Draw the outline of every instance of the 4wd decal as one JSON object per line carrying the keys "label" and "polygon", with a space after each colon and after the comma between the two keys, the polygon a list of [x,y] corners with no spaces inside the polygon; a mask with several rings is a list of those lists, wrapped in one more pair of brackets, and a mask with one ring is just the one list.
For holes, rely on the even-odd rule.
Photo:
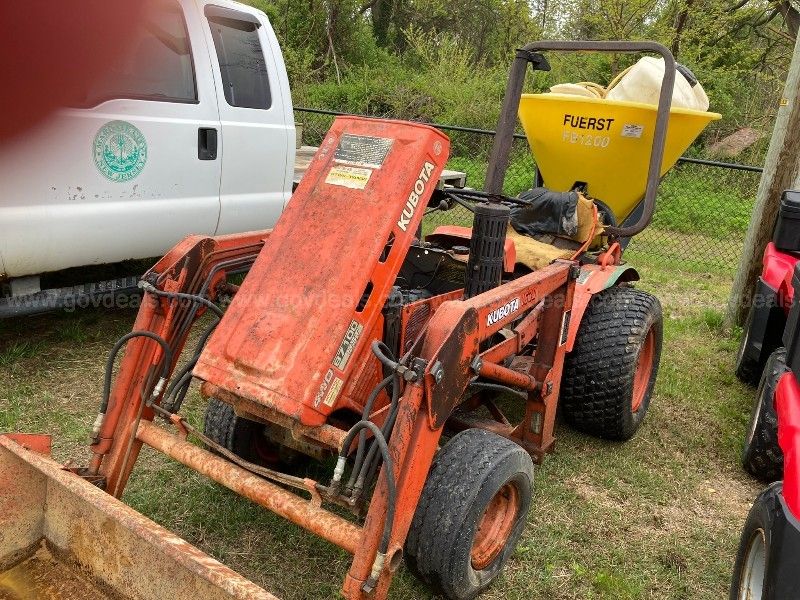
{"label": "4wd decal", "polygon": [[[316,408],[321,402],[329,388],[332,381],[336,378],[333,369],[329,368],[325,375],[318,391],[315,397],[314,404]],[[327,397],[326,402],[327,404]]]}
{"label": "4wd decal", "polygon": [[343,380],[338,377],[334,377],[333,381],[329,387],[329,389],[324,401],[324,404],[328,406],[333,406],[343,386]]}
{"label": "4wd decal", "polygon": [[338,349],[332,364],[341,371],[344,371],[357,343],[363,329],[363,325],[354,319],[350,324]]}
{"label": "4wd decal", "polygon": [[520,304],[520,298],[516,298],[491,312],[487,317],[487,326],[490,326],[504,319],[519,310]]}
{"label": "4wd decal", "polygon": [[406,231],[415,213],[420,197],[423,195],[430,180],[431,175],[435,167],[433,163],[426,161],[423,166],[410,194],[397,225],[402,231]]}

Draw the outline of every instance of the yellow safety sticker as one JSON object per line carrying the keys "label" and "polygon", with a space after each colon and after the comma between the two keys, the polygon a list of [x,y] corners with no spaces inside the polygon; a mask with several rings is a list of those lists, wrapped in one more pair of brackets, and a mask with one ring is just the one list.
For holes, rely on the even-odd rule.
{"label": "yellow safety sticker", "polygon": [[368,182],[372,173],[372,169],[337,165],[331,168],[325,180],[325,183],[354,189],[364,189]]}
{"label": "yellow safety sticker", "polygon": [[340,377],[335,377],[330,386],[327,394],[323,403],[328,406],[332,406],[336,400],[340,392],[343,385],[343,381]]}

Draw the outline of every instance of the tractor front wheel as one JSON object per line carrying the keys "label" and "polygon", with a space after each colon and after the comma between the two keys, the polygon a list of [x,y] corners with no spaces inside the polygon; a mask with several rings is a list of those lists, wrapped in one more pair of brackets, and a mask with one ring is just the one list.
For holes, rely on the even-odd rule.
{"label": "tractor front wheel", "polygon": [[215,398],[209,398],[204,420],[204,431],[205,435],[246,461],[271,468],[300,467],[306,458],[301,454],[278,444],[267,438],[264,424],[238,416],[231,405]]}
{"label": "tractor front wheel", "polygon": [[595,295],[590,301],[582,320],[572,352],[566,356],[560,399],[561,410],[567,422],[579,430],[606,439],[629,440],[637,431],[648,408],[659,365],[662,341],[662,310],[658,299],[651,294],[626,286],[609,288]]}
{"label": "tractor front wheel", "polygon": [[405,545],[406,562],[423,580],[451,600],[464,600],[474,598],[487,588],[498,575],[513,552],[524,527],[531,502],[533,481],[533,463],[528,453],[512,441],[481,429],[469,429],[454,436],[436,455],[417,507]]}

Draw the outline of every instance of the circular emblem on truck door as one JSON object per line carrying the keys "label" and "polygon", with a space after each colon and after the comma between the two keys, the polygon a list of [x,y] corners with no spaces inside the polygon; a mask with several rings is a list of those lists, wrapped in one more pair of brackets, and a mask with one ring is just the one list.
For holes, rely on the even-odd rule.
{"label": "circular emblem on truck door", "polygon": [[147,145],[144,137],[140,130],[130,123],[118,119],[104,124],[96,134],[93,145],[93,151],[94,161],[99,171],[108,179],[115,182],[127,182],[138,176],[144,168],[147,158]]}

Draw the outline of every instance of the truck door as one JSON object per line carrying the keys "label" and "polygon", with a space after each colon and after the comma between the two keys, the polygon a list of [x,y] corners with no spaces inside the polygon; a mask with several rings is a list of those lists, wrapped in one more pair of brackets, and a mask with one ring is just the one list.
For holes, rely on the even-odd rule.
{"label": "truck door", "polygon": [[[0,181],[4,181],[0,202],[0,249],[8,276],[32,274],[75,266],[159,256],[189,233],[214,234],[218,220],[221,165],[215,151],[220,125],[204,19],[193,0],[166,0],[153,3],[144,22],[136,23],[135,39],[126,55],[115,63],[111,71],[88,90],[82,106],[61,111],[37,132],[33,132],[11,148],[4,148],[0,160]],[[68,26],[80,27],[80,16]]]}
{"label": "truck door", "polygon": [[224,0],[206,2],[200,1],[204,9],[217,89],[221,129],[221,155],[222,175],[220,192],[221,212],[216,234],[221,234],[266,228],[274,225],[291,193],[295,148],[295,134],[291,102],[285,69],[276,38],[264,14]]}

